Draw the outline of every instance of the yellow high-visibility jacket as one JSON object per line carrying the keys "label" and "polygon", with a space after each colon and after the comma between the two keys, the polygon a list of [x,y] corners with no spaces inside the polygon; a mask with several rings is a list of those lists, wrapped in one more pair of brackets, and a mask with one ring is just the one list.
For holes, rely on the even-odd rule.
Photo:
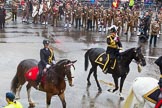
{"label": "yellow high-visibility jacket", "polygon": [[16,101],[14,102],[9,102],[7,106],[3,107],[6,108],[23,108],[22,104],[20,102]]}
{"label": "yellow high-visibility jacket", "polygon": [[130,0],[129,2],[129,6],[133,6],[134,4],[134,0]]}

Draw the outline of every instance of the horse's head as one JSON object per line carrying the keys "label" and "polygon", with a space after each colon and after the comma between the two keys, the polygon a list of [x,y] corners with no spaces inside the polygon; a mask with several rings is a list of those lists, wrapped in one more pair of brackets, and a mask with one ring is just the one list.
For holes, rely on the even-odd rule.
{"label": "horse's head", "polygon": [[146,64],[145,58],[144,57],[141,51],[141,46],[139,47],[134,49],[134,58],[137,64],[139,65],[140,63],[141,66],[145,66]]}
{"label": "horse's head", "polygon": [[72,78],[73,78],[71,70],[71,65],[75,70],[74,63],[78,60],[73,61],[67,60],[69,59],[65,59],[60,62],[59,60],[60,64],[58,63],[55,65],[59,65],[58,64],[61,66],[59,68],[63,70],[60,72],[64,72],[63,73],[68,79],[69,85],[72,86],[73,85],[72,82]]}

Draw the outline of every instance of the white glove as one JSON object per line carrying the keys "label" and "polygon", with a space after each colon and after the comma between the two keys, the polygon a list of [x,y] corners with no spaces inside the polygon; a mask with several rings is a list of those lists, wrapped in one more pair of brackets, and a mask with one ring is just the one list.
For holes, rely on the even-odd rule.
{"label": "white glove", "polygon": [[56,61],[54,60],[51,62],[54,64],[56,64]]}
{"label": "white glove", "polygon": [[46,66],[47,70],[51,65],[47,64]]}
{"label": "white glove", "polygon": [[117,42],[118,42],[118,36],[115,36],[114,40]]}

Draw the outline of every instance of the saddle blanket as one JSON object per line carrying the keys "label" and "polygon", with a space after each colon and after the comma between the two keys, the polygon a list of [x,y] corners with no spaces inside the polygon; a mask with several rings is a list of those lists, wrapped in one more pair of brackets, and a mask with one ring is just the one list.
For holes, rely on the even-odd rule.
{"label": "saddle blanket", "polygon": [[36,66],[37,67],[33,67],[26,72],[25,74],[25,78],[28,80],[36,81],[35,80],[37,79],[38,71],[38,67]]}
{"label": "saddle blanket", "polygon": [[158,85],[157,87],[156,87],[144,95],[143,97],[147,100],[155,104],[157,103],[159,94],[160,94],[160,90]]}
{"label": "saddle blanket", "polygon": [[[106,54],[106,52],[103,53],[102,53],[96,58],[95,62],[101,65],[102,65],[102,69],[103,71],[107,68],[106,67],[110,61],[111,59],[110,58],[110,54]],[[116,59],[113,63],[112,65],[111,63],[111,69],[114,69],[116,65]]]}

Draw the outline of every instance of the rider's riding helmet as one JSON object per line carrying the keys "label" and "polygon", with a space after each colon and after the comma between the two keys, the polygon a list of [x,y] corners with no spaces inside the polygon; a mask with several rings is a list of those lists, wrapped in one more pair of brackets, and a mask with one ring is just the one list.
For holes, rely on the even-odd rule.
{"label": "rider's riding helmet", "polygon": [[45,44],[49,45],[50,41],[48,40],[43,40],[43,44],[45,45]]}

